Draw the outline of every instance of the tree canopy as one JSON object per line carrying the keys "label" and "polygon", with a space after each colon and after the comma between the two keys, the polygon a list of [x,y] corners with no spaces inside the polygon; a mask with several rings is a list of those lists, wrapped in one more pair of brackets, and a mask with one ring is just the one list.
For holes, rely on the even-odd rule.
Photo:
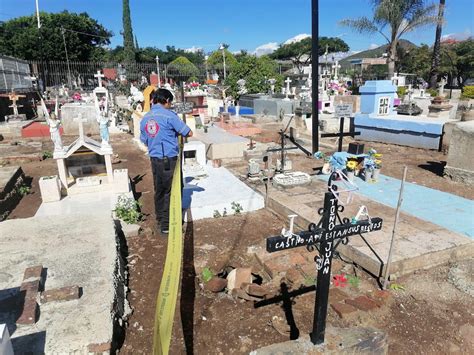
{"label": "tree canopy", "polygon": [[[218,69],[222,69],[223,67],[223,58],[222,51],[220,50],[216,50],[210,54],[207,63],[209,66]],[[227,45],[224,45],[224,53],[227,71],[233,68],[237,63],[237,61],[234,55],[225,47]]]}
{"label": "tree canopy", "polygon": [[198,76],[199,72],[198,68],[187,58],[181,56],[172,61],[168,66],[168,76],[173,78],[178,81],[187,81],[189,78]]}
{"label": "tree canopy", "polygon": [[275,88],[279,90],[283,82],[283,77],[277,73],[277,63],[267,56],[257,57],[254,55],[250,55],[241,55],[238,62],[234,65],[225,83],[230,85],[230,90],[229,92],[234,98],[238,97],[238,86],[237,81],[243,78],[246,82],[245,88],[246,87],[249,93],[269,92],[270,86],[268,79],[276,79]]}
{"label": "tree canopy", "polygon": [[[283,44],[269,56],[272,58],[282,60],[290,60],[301,70],[303,66],[308,65],[311,61],[312,41],[311,37],[307,37],[299,41],[287,44]],[[319,43],[318,54],[323,55],[328,49],[328,53],[341,52],[346,52],[349,50],[349,46],[340,38],[326,37],[319,37]]]}
{"label": "tree canopy", "polygon": [[393,76],[395,69],[395,64],[398,60],[397,53],[397,44],[401,37],[405,34],[426,25],[437,24],[437,18],[434,14],[436,7],[435,5],[425,5],[425,0],[371,0],[374,6],[372,20],[367,17],[362,17],[355,19],[346,19],[341,21],[340,24],[349,27],[362,34],[371,34],[378,33],[384,37],[389,46],[388,50],[389,54],[388,59],[388,70],[389,78]]}
{"label": "tree canopy", "polygon": [[[462,86],[464,81],[469,78],[474,78],[474,38],[469,39],[458,43],[441,44],[440,55],[440,65],[438,71],[439,75],[448,77],[448,84],[453,79],[457,79],[458,83]],[[403,72],[413,73],[427,81],[429,80],[430,76],[432,49],[427,45],[423,45],[418,48],[412,49],[404,53],[400,62],[399,70]]]}
{"label": "tree canopy", "polygon": [[42,55],[45,60],[66,60],[61,28],[64,28],[64,33],[69,60],[88,61],[95,57],[98,52],[104,52],[103,46],[110,44],[110,39],[113,34],[86,13],[71,13],[64,11],[60,13],[40,12],[42,41],[39,40],[39,33],[35,15],[19,17],[0,23],[0,46],[4,54],[27,60],[40,60]]}

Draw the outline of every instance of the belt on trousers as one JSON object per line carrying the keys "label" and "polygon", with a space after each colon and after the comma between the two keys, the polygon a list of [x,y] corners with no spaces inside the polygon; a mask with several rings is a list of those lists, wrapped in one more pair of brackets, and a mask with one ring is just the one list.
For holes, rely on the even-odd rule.
{"label": "belt on trousers", "polygon": [[[163,158],[151,157],[152,160],[162,161],[166,158]],[[176,161],[178,157],[176,156],[174,157],[166,157],[171,161]]]}

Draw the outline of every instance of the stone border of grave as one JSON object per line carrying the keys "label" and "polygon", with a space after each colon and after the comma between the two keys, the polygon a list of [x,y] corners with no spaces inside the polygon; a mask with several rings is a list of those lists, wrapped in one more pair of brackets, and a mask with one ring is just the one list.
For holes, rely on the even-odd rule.
{"label": "stone border of grave", "polygon": [[11,178],[2,191],[0,191],[0,222],[6,219],[10,213],[11,213],[21,200],[22,196],[19,190],[19,187],[22,186],[25,180],[25,176],[23,171],[21,167],[17,167],[18,169]]}

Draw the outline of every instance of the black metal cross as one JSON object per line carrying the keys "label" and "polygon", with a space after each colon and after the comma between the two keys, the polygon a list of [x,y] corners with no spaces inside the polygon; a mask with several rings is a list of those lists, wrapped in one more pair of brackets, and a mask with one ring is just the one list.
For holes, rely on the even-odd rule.
{"label": "black metal cross", "polygon": [[344,122],[345,118],[344,117],[340,117],[340,128],[338,133],[323,133],[321,134],[321,138],[334,137],[338,137],[338,152],[342,152],[343,137],[348,136],[349,136],[353,138],[356,136],[361,134],[360,132],[356,132],[355,129],[354,121],[354,117],[350,117],[350,127],[349,132],[344,132]]}
{"label": "black metal cross", "polygon": [[337,187],[333,182],[339,176],[336,172],[330,176],[329,183],[329,192],[325,192],[324,207],[317,210],[321,218],[317,225],[313,223],[310,224],[307,231],[304,231],[287,236],[275,236],[267,238],[266,249],[269,253],[304,246],[310,251],[316,248],[319,252],[319,257],[314,257],[317,264],[317,277],[315,307],[313,326],[313,330],[310,336],[313,344],[320,344],[324,342],[330,282],[332,259],[335,251],[340,243],[347,244],[349,236],[358,235],[382,229],[383,220],[377,217],[373,217],[367,220],[353,222],[347,218],[340,219],[339,213],[344,212],[344,206],[338,204],[338,200],[333,192],[337,192]]}

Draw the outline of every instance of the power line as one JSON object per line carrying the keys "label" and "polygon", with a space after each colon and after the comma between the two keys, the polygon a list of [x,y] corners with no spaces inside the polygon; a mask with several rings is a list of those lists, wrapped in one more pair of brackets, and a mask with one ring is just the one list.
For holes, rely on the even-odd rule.
{"label": "power line", "polygon": [[85,35],[93,37],[103,38],[105,39],[109,39],[109,37],[97,35],[84,32],[73,30],[66,28],[63,27],[64,30],[67,31],[71,32]]}

